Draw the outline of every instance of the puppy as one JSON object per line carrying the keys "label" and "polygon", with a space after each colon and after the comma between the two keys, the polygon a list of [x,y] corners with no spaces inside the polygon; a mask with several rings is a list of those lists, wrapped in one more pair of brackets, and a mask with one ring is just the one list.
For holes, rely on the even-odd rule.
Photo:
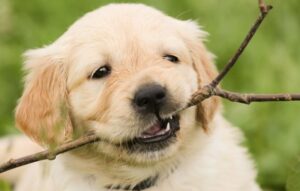
{"label": "puppy", "polygon": [[140,4],[110,4],[87,14],[73,24],[60,38],[50,45],[43,48],[26,52],[25,68],[28,73],[25,82],[25,89],[16,110],[16,124],[29,137],[44,147],[52,147],[87,134],[97,134],[101,141],[58,156],[54,161],[32,164],[19,174],[19,180],[16,184],[15,191],[83,191],[106,191],[110,190],[159,191],[260,191],[255,181],[256,173],[245,149],[239,145],[242,137],[238,129],[232,127],[222,116],[220,103],[217,98],[211,98],[198,105],[182,111],[189,101],[193,93],[199,88],[209,83],[216,76],[216,70],[212,60],[212,55],[208,52],[203,43],[206,34],[193,21],[182,21],[169,17],[154,9]]}

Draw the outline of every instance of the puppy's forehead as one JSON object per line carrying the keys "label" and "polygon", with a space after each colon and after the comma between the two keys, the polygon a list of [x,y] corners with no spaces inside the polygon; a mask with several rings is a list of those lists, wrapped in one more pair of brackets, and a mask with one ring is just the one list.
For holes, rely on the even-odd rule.
{"label": "puppy's forehead", "polygon": [[67,32],[58,40],[65,44],[71,44],[72,48],[78,48],[92,51],[96,50],[104,54],[112,51],[116,54],[120,53],[124,53],[124,50],[129,50],[133,48],[146,49],[149,51],[159,51],[157,48],[163,49],[160,51],[182,51],[184,44],[179,36],[179,30],[182,30],[182,26],[183,22],[172,18],[151,7],[139,4],[112,4],[96,10],[87,14],[73,24]]}
{"label": "puppy's forehead", "polygon": [[[66,33],[62,36],[61,41],[67,40],[67,41],[79,44],[98,42],[113,44],[115,42],[106,42],[114,40],[119,44],[126,44],[122,41],[132,40],[133,39],[141,41],[141,39],[148,39],[148,40],[161,38],[162,36],[169,37],[175,36],[177,32],[177,28],[176,27],[179,21],[168,16],[153,8],[140,4],[111,4],[98,9],[87,14],[72,25]],[[146,38],[142,36],[148,36]]]}
{"label": "puppy's forehead", "polygon": [[111,4],[98,9],[94,11],[88,13],[76,22],[71,28],[71,30],[82,29],[86,27],[96,28],[100,28],[102,29],[107,27],[118,28],[123,28],[129,25],[136,25],[140,28],[150,28],[155,24],[159,24],[165,22],[171,18],[167,16],[161,12],[153,8],[144,5],[138,4]]}

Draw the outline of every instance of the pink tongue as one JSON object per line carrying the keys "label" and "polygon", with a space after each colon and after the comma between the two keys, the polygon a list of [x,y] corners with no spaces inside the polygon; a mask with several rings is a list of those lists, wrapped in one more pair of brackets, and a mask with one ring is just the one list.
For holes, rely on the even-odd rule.
{"label": "pink tongue", "polygon": [[154,125],[149,129],[144,132],[143,133],[143,134],[150,135],[154,135],[158,133],[158,132],[162,130],[162,129],[159,123],[158,123]]}

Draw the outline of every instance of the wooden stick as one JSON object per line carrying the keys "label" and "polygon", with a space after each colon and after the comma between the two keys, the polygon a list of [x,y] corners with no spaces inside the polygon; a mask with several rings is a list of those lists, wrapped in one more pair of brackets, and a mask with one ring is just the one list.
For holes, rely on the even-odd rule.
{"label": "wooden stick", "polygon": [[22,166],[39,161],[46,160],[54,160],[56,157],[58,155],[77,148],[84,146],[84,145],[100,141],[100,138],[95,135],[90,135],[78,139],[60,146],[52,150],[47,150],[30,155],[21,158],[15,159],[11,159],[5,163],[0,166],[0,173],[16,168]]}

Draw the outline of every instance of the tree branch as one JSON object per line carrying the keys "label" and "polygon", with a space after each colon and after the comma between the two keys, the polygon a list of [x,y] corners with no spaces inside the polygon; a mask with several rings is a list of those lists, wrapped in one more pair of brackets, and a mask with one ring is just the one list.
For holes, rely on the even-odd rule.
{"label": "tree branch", "polygon": [[46,160],[54,160],[56,157],[58,155],[77,148],[84,146],[84,145],[96,142],[100,140],[100,138],[95,135],[90,135],[78,139],[74,141],[64,144],[52,150],[47,150],[30,155],[21,158],[15,159],[11,159],[5,163],[0,166],[0,173],[16,168],[22,166],[39,161]]}
{"label": "tree branch", "polygon": [[300,101],[300,94],[245,94],[233,92],[228,91],[217,88],[216,88],[213,93],[213,95],[221,97],[233,102],[237,102],[247,104],[249,104],[253,102],[258,102],[277,101]]}
{"label": "tree branch", "polygon": [[267,6],[263,0],[259,0],[259,6],[261,14],[257,19],[238,49],[219,74],[211,83],[203,87],[193,94],[191,99],[186,108],[197,104],[213,96],[218,96],[233,102],[237,102],[246,104],[250,104],[252,102],[281,101],[300,101],[300,94],[245,94],[233,92],[221,89],[217,87],[222,80],[236,63],[240,56],[243,52],[257,31],[263,21],[269,12],[272,8],[271,4]]}
{"label": "tree branch", "polygon": [[[252,26],[244,39],[241,44],[232,57],[227,63],[225,66],[217,76],[211,83],[201,88],[196,92],[193,94],[191,99],[186,108],[197,104],[214,95],[222,97],[221,95],[216,95],[216,91],[217,87],[219,84],[232,68],[236,63],[239,58],[257,31],[268,14],[269,12],[273,7],[269,5],[267,6],[264,2],[263,0],[259,0],[260,15],[258,17],[255,22]],[[235,96],[227,94],[228,96],[227,100],[230,97],[234,97],[238,98],[237,97],[236,93]],[[243,97],[240,97],[240,98],[236,100],[243,100]]]}
{"label": "tree branch", "polygon": [[[260,6],[264,6],[263,10],[253,25],[243,41],[238,49],[231,59],[228,62],[224,68],[218,75],[210,84],[212,87],[216,87],[221,81],[228,73],[235,64],[255,34],[263,21],[269,12],[273,7],[269,5],[270,6],[266,6],[263,2],[262,5],[260,4]],[[260,0],[260,2],[261,4],[262,0]],[[260,8],[261,9],[262,11],[262,8]]]}

